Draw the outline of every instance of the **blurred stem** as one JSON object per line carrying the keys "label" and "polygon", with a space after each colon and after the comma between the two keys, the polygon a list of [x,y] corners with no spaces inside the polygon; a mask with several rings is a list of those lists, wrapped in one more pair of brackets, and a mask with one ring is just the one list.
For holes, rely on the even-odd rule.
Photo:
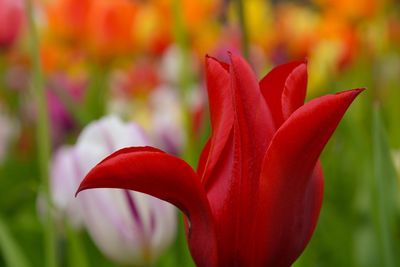
{"label": "blurred stem", "polygon": [[174,32],[175,40],[181,55],[179,64],[180,80],[180,86],[184,93],[188,92],[190,90],[191,78],[189,59],[189,48],[185,26],[184,20],[182,16],[182,5],[181,0],[174,0],[172,9],[173,13]]}
{"label": "blurred stem", "polygon": [[241,32],[241,47],[243,55],[248,61],[249,59],[249,39],[245,21],[246,21],[245,16],[244,5],[244,1],[242,0],[235,0],[236,2],[236,10],[239,21],[239,24]]}
{"label": "blurred stem", "polygon": [[50,267],[57,267],[56,246],[56,229],[51,214],[51,199],[49,185],[49,175],[50,143],[49,123],[46,97],[41,69],[37,32],[33,15],[33,7],[32,0],[26,0],[26,8],[28,20],[28,30],[29,34],[32,65],[32,87],[36,102],[38,113],[37,130],[36,134],[37,138],[37,144],[39,168],[41,179],[41,190],[43,191],[47,204],[44,221],[43,228],[45,240],[45,266]]}
{"label": "blurred stem", "polygon": [[66,227],[67,231],[68,239],[69,246],[68,246],[70,258],[69,260],[70,264],[70,266],[89,267],[90,265],[89,261],[86,255],[85,250],[84,242],[82,242],[82,238],[81,233],[77,231],[67,223]]}
{"label": "blurred stem", "polygon": [[191,65],[189,59],[189,49],[187,36],[185,26],[184,20],[182,16],[182,0],[174,0],[172,4],[173,19],[174,27],[173,26],[175,39],[179,50],[180,56],[179,66],[180,76],[179,85],[181,89],[181,102],[183,107],[184,121],[187,137],[186,147],[185,148],[182,157],[193,167],[196,161],[195,144],[193,129],[193,124],[190,107],[187,102],[190,92],[193,78],[190,70]]}
{"label": "blurred stem", "polygon": [[98,64],[92,64],[90,72],[90,84],[86,92],[85,97],[85,103],[84,107],[86,108],[85,113],[90,115],[90,119],[97,119],[104,115],[106,111],[106,95],[108,83],[107,82],[108,75],[107,68],[102,62]]}
{"label": "blurred stem", "polygon": [[195,266],[188,249],[187,241],[185,233],[184,218],[184,214],[180,212],[179,215],[178,225],[178,229],[175,247],[176,248],[175,253],[176,260],[177,266],[193,267]]}
{"label": "blurred stem", "polygon": [[63,104],[64,106],[73,117],[74,119],[79,125],[82,129],[89,121],[89,119],[87,114],[88,113],[83,110],[82,110],[81,106],[77,105],[76,101],[68,94],[64,88],[60,88],[59,85],[54,84],[56,85],[51,86],[50,89],[60,100]]}
{"label": "blurred stem", "polygon": [[381,121],[379,105],[375,104],[373,111],[373,135],[374,179],[373,189],[374,193],[375,216],[378,239],[380,243],[381,253],[384,265],[384,266],[391,267],[397,266],[395,263],[395,258],[393,252],[396,251],[393,247],[394,242],[392,238],[391,230],[393,225],[395,196],[396,194],[395,187],[396,174],[393,166],[391,160],[390,150],[386,138],[384,127]]}
{"label": "blurred stem", "polygon": [[6,67],[6,63],[4,57],[2,53],[0,53],[0,83],[1,88],[5,88],[4,84],[5,84]]}

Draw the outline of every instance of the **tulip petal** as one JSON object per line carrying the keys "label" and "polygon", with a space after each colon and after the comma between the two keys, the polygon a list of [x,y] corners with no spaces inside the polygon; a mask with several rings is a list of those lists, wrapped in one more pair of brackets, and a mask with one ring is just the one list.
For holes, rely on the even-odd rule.
{"label": "tulip petal", "polygon": [[[275,131],[273,125],[271,114],[262,96],[258,82],[251,68],[243,58],[234,54],[230,54],[231,64],[231,78],[233,99],[234,117],[234,136],[239,139],[235,141],[235,145],[238,146],[237,150],[239,150],[242,158],[241,164],[249,164],[247,169],[242,170],[248,177],[253,177],[255,173],[258,178],[261,162],[265,154],[268,145]],[[249,181],[252,183],[255,181]]]}
{"label": "tulip petal", "polygon": [[217,254],[213,222],[208,201],[203,188],[198,177],[189,165],[180,159],[165,153],[160,150],[149,147],[133,147],[120,150],[112,154],[101,162],[94,168],[89,173],[82,182],[77,192],[78,193],[83,190],[94,188],[117,188],[137,191],[148,194],[169,202],[179,208],[188,218],[190,225],[187,236],[191,252],[194,259],[198,266],[213,266],[217,261]]}
{"label": "tulip petal", "polygon": [[322,179],[322,175],[316,166],[318,158],[328,140],[333,133],[345,112],[354,99],[364,89],[356,89],[322,97],[313,100],[296,110],[279,129],[272,140],[264,159],[260,180],[260,194],[258,212],[259,241],[258,245],[259,251],[255,254],[260,266],[290,266],[303,250],[308,242],[315,227],[322,199]]}
{"label": "tulip petal", "polygon": [[206,166],[207,161],[209,156],[211,144],[211,139],[212,138],[208,139],[200,155],[197,167],[197,173],[200,177],[204,172],[204,170]]}
{"label": "tulip petal", "polygon": [[289,63],[280,65],[271,70],[260,82],[261,91],[272,113],[277,128],[298,108],[304,104],[306,94],[307,82],[307,66],[305,61],[296,61]]}
{"label": "tulip petal", "polygon": [[236,119],[241,131],[241,139],[246,138],[249,143],[253,146],[252,153],[259,152],[263,155],[265,152],[264,147],[268,145],[275,131],[270,110],[264,100],[260,91],[260,86],[250,65],[241,57],[230,53],[231,65],[231,76],[233,100],[232,101]]}
{"label": "tulip petal", "polygon": [[[212,210],[215,220],[218,239],[220,262],[224,266],[238,265],[251,262],[248,256],[254,245],[250,232],[255,232],[253,225],[255,214],[254,203],[257,199],[259,174],[261,170],[261,163],[274,132],[272,117],[260,91],[258,82],[251,68],[244,59],[236,55],[230,54],[229,84],[230,94],[230,103],[232,107],[232,112],[229,119],[233,119],[233,131],[230,131],[227,141],[221,152],[214,170],[204,185]],[[238,229],[247,229],[244,232]]]}
{"label": "tulip petal", "polygon": [[210,112],[210,116],[212,132],[208,151],[202,152],[202,165],[199,174],[202,178],[204,184],[207,180],[215,166],[227,141],[233,125],[233,115],[232,98],[230,86],[229,66],[225,63],[221,62],[214,58],[207,56],[206,59],[206,73]]}

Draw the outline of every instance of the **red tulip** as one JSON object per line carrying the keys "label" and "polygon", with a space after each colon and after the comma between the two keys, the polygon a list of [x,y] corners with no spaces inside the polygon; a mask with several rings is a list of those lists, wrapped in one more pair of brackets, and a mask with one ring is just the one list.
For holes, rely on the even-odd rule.
{"label": "red tulip", "polygon": [[0,50],[9,48],[14,45],[17,40],[20,36],[23,28],[24,20],[24,1],[20,0],[0,0]]}
{"label": "red tulip", "polygon": [[187,218],[187,238],[192,256],[198,266],[290,266],[302,252],[309,241],[317,222],[323,195],[323,176],[318,159],[321,152],[349,106],[362,89],[351,90],[321,97],[304,104],[307,81],[307,66],[305,62],[294,62],[276,67],[258,83],[249,65],[240,56],[230,55],[230,63],[226,64],[210,57],[206,58],[206,70],[212,129],[211,137],[200,155],[197,173],[184,161],[152,147],[133,147],[119,150],[102,161],[89,173],[79,187],[78,192],[90,188],[121,188],[143,192],[167,201],[181,209]]}

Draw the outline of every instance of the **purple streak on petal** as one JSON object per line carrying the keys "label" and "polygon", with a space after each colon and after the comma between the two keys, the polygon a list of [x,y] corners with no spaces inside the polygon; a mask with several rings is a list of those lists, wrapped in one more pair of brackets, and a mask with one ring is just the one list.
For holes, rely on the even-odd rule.
{"label": "purple streak on petal", "polygon": [[153,236],[155,231],[156,225],[156,218],[153,210],[151,210],[150,213],[150,235]]}
{"label": "purple streak on petal", "polygon": [[134,200],[132,196],[128,190],[124,190],[124,191],[128,204],[130,210],[133,218],[141,232],[143,232],[143,223],[142,221]]}
{"label": "purple streak on petal", "polygon": [[[128,206],[131,212],[132,217],[140,232],[140,236],[144,236],[145,231],[144,230],[144,226],[142,221],[138,210],[135,204],[135,202],[133,198],[128,190],[123,190],[128,204]],[[109,135],[109,131],[104,125],[100,124],[101,133],[105,139],[105,143],[107,147],[111,154],[112,153],[120,148],[115,146],[111,136]]]}

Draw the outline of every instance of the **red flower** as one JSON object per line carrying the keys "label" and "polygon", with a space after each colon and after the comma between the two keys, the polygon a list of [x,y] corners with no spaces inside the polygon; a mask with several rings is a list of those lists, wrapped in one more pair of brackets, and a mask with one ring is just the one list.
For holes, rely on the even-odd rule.
{"label": "red flower", "polygon": [[0,50],[7,49],[14,45],[18,38],[20,37],[24,23],[24,2],[21,0],[0,0]]}
{"label": "red flower", "polygon": [[317,221],[323,196],[323,177],[318,157],[349,106],[362,89],[357,89],[321,97],[304,104],[307,81],[307,67],[305,62],[294,62],[276,67],[258,83],[251,69],[243,59],[235,55],[230,55],[230,63],[226,64],[208,56],[206,60],[206,67],[211,119],[212,134],[200,157],[197,173],[184,161],[152,147],[135,147],[122,149],[103,160],[89,173],[80,186],[78,192],[90,188],[121,188],[143,192],[170,202],[182,210],[187,218],[187,237],[191,253],[198,266],[290,266],[301,253],[309,241]]}

